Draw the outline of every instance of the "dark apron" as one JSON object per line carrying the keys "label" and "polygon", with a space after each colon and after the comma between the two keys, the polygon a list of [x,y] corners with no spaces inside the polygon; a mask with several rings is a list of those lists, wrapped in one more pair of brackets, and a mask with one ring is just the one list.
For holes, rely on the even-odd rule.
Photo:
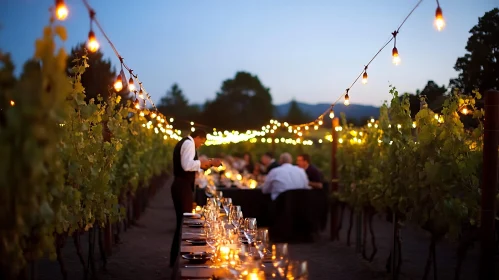
{"label": "dark apron", "polygon": [[183,218],[183,213],[192,211],[193,201],[193,189],[194,181],[182,178],[174,178],[171,188],[171,193],[174,206],[176,214],[176,228],[171,248],[170,255],[170,266],[173,267],[177,259],[180,252],[181,236],[181,230]]}

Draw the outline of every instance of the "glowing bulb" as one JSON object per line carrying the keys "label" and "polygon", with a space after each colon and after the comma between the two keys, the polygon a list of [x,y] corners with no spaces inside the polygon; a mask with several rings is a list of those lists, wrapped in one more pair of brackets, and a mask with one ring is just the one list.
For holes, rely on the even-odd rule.
{"label": "glowing bulb", "polygon": [[435,17],[435,19],[434,24],[438,31],[441,31],[445,26],[445,21],[443,17],[442,10],[439,5],[436,10]]}
{"label": "glowing bulb", "polygon": [[334,116],[334,111],[331,110],[329,114],[329,116],[332,120],[333,119],[335,115]]}
{"label": "glowing bulb", "polygon": [[321,120],[319,120],[318,125],[323,125],[323,121]]}
{"label": "glowing bulb", "polygon": [[368,79],[368,77],[367,72],[364,72],[362,78],[362,83],[365,84],[367,83]]}
{"label": "glowing bulb", "polygon": [[93,53],[97,51],[99,49],[100,45],[96,38],[95,33],[92,31],[90,31],[88,37],[88,41],[87,46],[89,51]]}
{"label": "glowing bulb", "polygon": [[117,77],[117,78],[114,84],[114,88],[116,92],[120,92],[123,88],[123,84],[121,75],[120,73]]}
{"label": "glowing bulb", "polygon": [[140,109],[140,103],[138,99],[135,99],[134,103],[134,107],[137,109]]}
{"label": "glowing bulb", "polygon": [[396,47],[394,47],[392,51],[392,59],[393,57],[392,61],[395,65],[399,65],[400,63],[400,57],[398,51]]}
{"label": "glowing bulb", "polygon": [[56,0],[56,11],[55,9],[57,19],[62,21],[66,19],[68,15],[68,9],[64,2],[64,0]]}
{"label": "glowing bulb", "polygon": [[140,88],[139,93],[139,98],[144,99],[144,96],[142,88]]}
{"label": "glowing bulb", "polygon": [[347,93],[344,98],[344,105],[347,106],[351,103],[349,101],[349,97],[348,93]]}
{"label": "glowing bulb", "polygon": [[135,90],[135,86],[134,81],[132,77],[130,77],[129,82],[129,89],[130,91],[134,91]]}
{"label": "glowing bulb", "polygon": [[10,102],[11,107],[12,106],[16,105],[15,104],[15,103],[12,99]]}
{"label": "glowing bulb", "polygon": [[174,122],[174,118],[170,118],[169,120],[170,122]]}
{"label": "glowing bulb", "polygon": [[461,113],[464,115],[466,115],[470,112],[469,111],[466,107],[461,109]]}

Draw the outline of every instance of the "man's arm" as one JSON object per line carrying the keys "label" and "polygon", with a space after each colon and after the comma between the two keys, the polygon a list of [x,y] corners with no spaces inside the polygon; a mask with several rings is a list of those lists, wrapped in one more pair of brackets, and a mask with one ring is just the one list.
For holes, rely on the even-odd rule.
{"label": "man's arm", "polygon": [[309,184],[308,185],[313,188],[316,189],[322,189],[323,187],[323,183],[321,182],[309,182]]}
{"label": "man's arm", "polygon": [[194,142],[189,140],[190,141],[184,141],[181,148],[181,165],[185,172],[186,171],[192,171],[196,172],[200,170],[201,169],[205,169],[210,167],[211,165],[209,161],[207,160],[194,160],[195,154],[196,153],[195,148]]}
{"label": "man's arm", "polygon": [[319,170],[318,170],[314,168],[312,173],[310,177],[309,178],[309,186],[310,186],[315,189],[322,189],[323,187],[322,179],[322,175]]}
{"label": "man's arm", "polygon": [[275,172],[270,172],[266,177],[263,185],[261,189],[263,194],[271,193],[272,189],[272,183]]}

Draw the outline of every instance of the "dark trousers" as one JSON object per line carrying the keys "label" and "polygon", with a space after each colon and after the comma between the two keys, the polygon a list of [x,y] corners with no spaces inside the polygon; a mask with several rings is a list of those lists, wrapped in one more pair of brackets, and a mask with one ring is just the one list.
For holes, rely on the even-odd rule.
{"label": "dark trousers", "polygon": [[176,228],[174,236],[172,243],[170,254],[170,266],[173,267],[179,254],[181,241],[181,230],[183,218],[183,213],[192,211],[193,199],[193,190],[194,182],[180,178],[174,178],[171,189],[171,193],[176,215]]}

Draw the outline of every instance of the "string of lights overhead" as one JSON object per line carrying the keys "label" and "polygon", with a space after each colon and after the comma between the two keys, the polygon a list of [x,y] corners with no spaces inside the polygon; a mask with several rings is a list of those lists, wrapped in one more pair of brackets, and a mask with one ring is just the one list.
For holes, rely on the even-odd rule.
{"label": "string of lights overhead", "polygon": [[[89,4],[87,0],[81,0],[88,11],[90,20],[90,30],[88,35],[87,48],[89,52],[95,52],[99,50],[100,45],[93,30],[94,24],[102,35],[110,45],[114,53],[120,62],[120,71],[113,85],[114,90],[118,93],[123,90],[125,83],[127,84],[129,92],[134,94],[134,98],[133,105],[136,110],[147,109],[147,100],[151,105],[154,112],[151,112],[150,117],[157,120],[160,123],[166,123],[166,117],[158,111],[149,93],[148,93],[139,79],[137,74],[125,63],[124,58],[118,51],[102,27],[96,16],[96,12]],[[69,11],[64,0],[55,0],[55,15],[57,19],[63,21],[68,17]],[[128,80],[125,74],[125,69],[129,74],[129,78]],[[141,113],[141,115],[149,114],[149,110],[145,110],[146,113]]]}
{"label": "string of lights overhead", "polygon": [[[395,31],[392,32],[390,37],[375,54],[364,67],[347,89],[329,107],[312,122],[300,124],[290,124],[286,122],[280,122],[276,120],[270,120],[269,124],[265,126],[259,131],[249,130],[244,133],[213,130],[213,133],[209,134],[209,139],[213,144],[218,143],[229,143],[243,141],[248,141],[257,137],[262,137],[269,133],[274,134],[280,129],[284,127],[290,133],[296,134],[299,142],[305,131],[312,129],[317,130],[324,124],[324,119],[327,114],[331,120],[335,117],[334,110],[334,106],[343,99],[344,106],[350,105],[350,91],[360,78],[363,85],[368,83],[368,75],[367,71],[369,66],[388,45],[393,41],[392,56],[392,61],[394,65],[399,65],[401,60],[397,46],[397,37],[402,27],[417,8],[419,7],[423,0],[419,0],[407,15]],[[128,90],[134,94],[134,107],[139,110],[144,109],[140,114],[143,116],[147,113],[153,119],[158,120],[158,127],[163,128],[161,124],[166,122],[166,117],[159,112],[147,91],[144,88],[142,83],[132,69],[125,64],[124,59],[117,50],[103,29],[96,17],[95,11],[89,4],[87,0],[82,0],[89,13],[90,21],[90,29],[87,43],[87,47],[90,52],[96,52],[100,46],[93,30],[94,25],[98,28],[113,50],[120,62],[121,70],[115,81],[113,86],[116,92],[121,92],[127,79],[124,70],[129,71]],[[56,7],[55,12],[56,19],[65,20],[68,16],[69,12],[64,0],[55,0]],[[439,0],[435,0],[437,5],[434,24],[437,30],[440,31],[445,27],[445,22]],[[166,124],[166,128],[172,129],[175,140],[180,136],[180,130],[174,130],[172,125]],[[191,131],[195,131],[195,125],[199,127],[209,127],[191,121]],[[148,112],[146,102],[149,101],[154,111]],[[150,127],[152,125],[149,121],[146,126]],[[170,118],[170,122],[173,122],[173,118]],[[137,91],[136,83],[139,86]]]}
{"label": "string of lights overhead", "polygon": [[[314,121],[302,124],[285,125],[288,129],[288,131],[299,135],[302,128],[308,129],[313,126],[315,130],[324,123],[324,117],[329,114],[329,116],[332,120],[335,116],[334,111],[334,106],[342,99],[345,106],[350,105],[350,91],[360,78],[363,85],[368,83],[368,76],[367,71],[369,66],[388,45],[393,41],[394,43],[392,51],[392,61],[394,65],[400,65],[401,60],[397,46],[397,37],[402,27],[417,8],[419,7],[423,0],[419,0],[395,31],[392,32],[390,37],[375,54],[364,67],[360,73],[340,97],[328,107],[328,109],[318,116]],[[445,27],[445,22],[441,8],[438,0],[436,0],[437,6],[435,16],[434,24],[437,30],[440,31]]]}

